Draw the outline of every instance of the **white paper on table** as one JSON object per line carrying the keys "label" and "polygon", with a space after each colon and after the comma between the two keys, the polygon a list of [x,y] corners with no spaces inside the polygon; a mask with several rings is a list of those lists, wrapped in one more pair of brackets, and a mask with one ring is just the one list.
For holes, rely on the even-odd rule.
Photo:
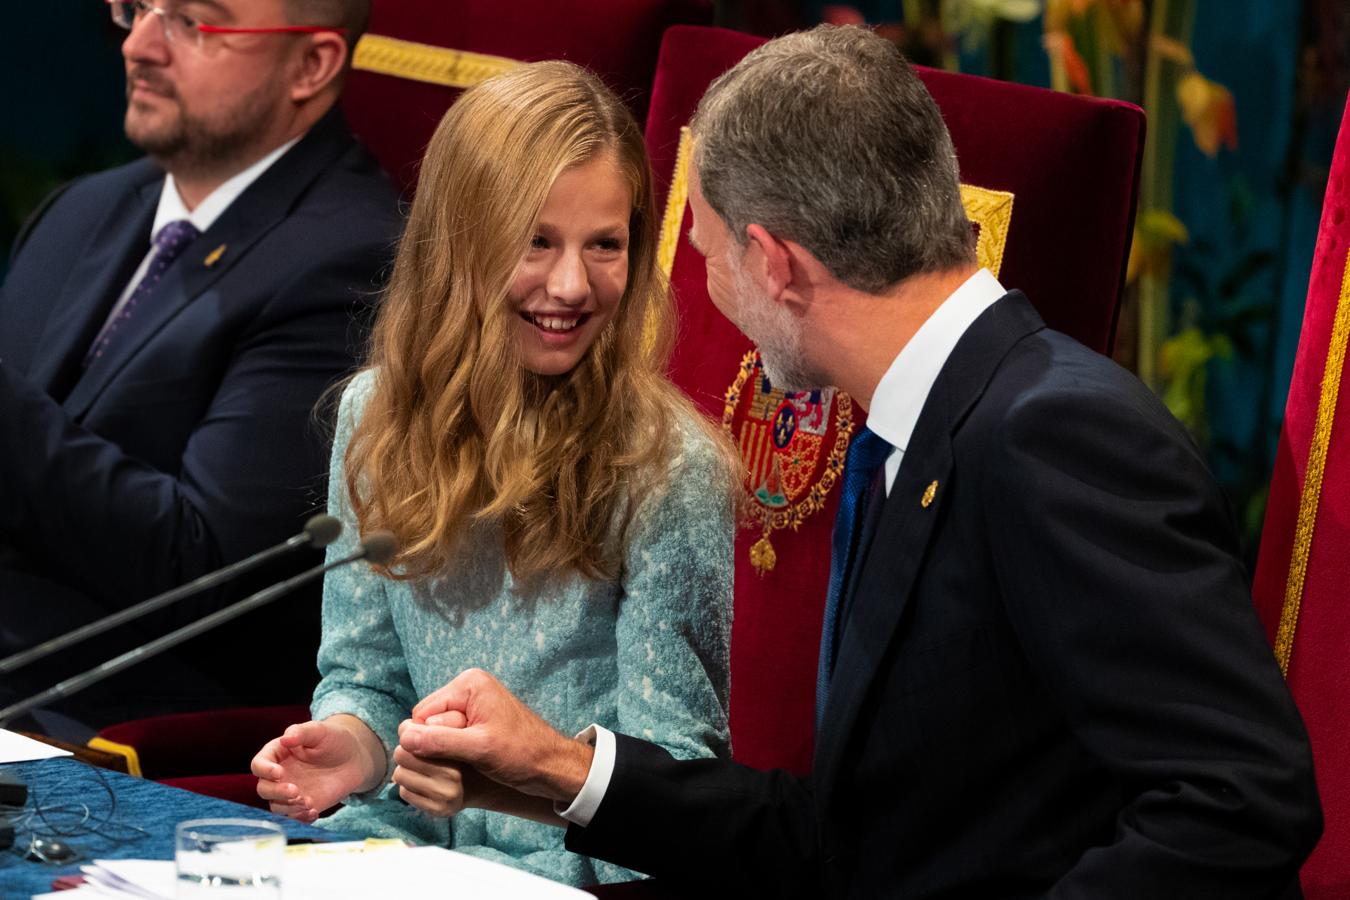
{"label": "white paper on table", "polygon": [[[176,893],[176,871],[174,862],[161,860],[119,859],[95,859],[93,864],[80,867],[86,879],[86,887],[93,888],[99,896],[112,896],[145,900],[174,900]],[[329,854],[355,854],[387,849],[406,849],[402,842],[366,841],[352,841],[298,845],[287,848],[287,859],[321,852]]]}
{"label": "white paper on table", "polygon": [[5,729],[0,729],[0,764],[32,761],[74,755],[70,752]]}
{"label": "white paper on table", "polygon": [[[516,869],[438,847],[392,848],[381,852],[321,853],[297,856],[287,855],[282,876],[282,892],[286,900],[367,900],[395,889],[423,889],[436,895],[453,895],[458,900],[593,900],[589,894]],[[122,860],[97,860],[95,865],[108,875],[103,885],[119,884],[123,897],[159,897],[172,900],[176,886],[173,861]]]}
{"label": "white paper on table", "polygon": [[173,861],[143,860],[95,860],[93,865],[80,866],[86,885],[102,896],[133,898],[141,900],[174,900],[176,892],[176,873]]}

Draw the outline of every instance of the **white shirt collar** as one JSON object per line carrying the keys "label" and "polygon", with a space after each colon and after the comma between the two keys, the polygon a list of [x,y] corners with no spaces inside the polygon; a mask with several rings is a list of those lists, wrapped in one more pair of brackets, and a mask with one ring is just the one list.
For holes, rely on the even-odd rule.
{"label": "white shirt collar", "polygon": [[953,349],[969,327],[981,313],[1006,293],[1005,289],[987,269],[981,269],[968,279],[937,308],[909,340],[880,380],[869,405],[867,426],[899,451],[905,450],[930,391]]}
{"label": "white shirt collar", "polygon": [[166,175],[151,232],[151,241],[168,222],[184,219],[189,221],[203,234],[246,189],[300,139],[296,138],[278,147],[256,162],[225,181],[191,211],[187,210],[179,194],[174,177],[170,174]]}

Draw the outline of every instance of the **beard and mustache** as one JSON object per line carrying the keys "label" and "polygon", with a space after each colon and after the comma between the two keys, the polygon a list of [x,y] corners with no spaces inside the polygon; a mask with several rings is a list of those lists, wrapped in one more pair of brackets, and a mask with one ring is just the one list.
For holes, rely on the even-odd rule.
{"label": "beard and mustache", "polygon": [[[159,69],[152,66],[138,65],[128,69],[126,88],[128,103],[124,126],[127,137],[132,143],[176,173],[225,171],[256,150],[255,146],[266,133],[274,117],[280,92],[275,84],[269,82],[220,102],[206,114],[191,109],[184,101],[175,83]],[[171,106],[148,114],[131,97],[134,82],[140,82]]]}
{"label": "beard and mustache", "polygon": [[790,311],[781,304],[774,303],[764,296],[758,285],[736,259],[730,263],[738,322],[734,323],[758,348],[764,373],[775,388],[790,393],[806,392],[825,386],[824,379],[812,369],[805,354],[802,328]]}

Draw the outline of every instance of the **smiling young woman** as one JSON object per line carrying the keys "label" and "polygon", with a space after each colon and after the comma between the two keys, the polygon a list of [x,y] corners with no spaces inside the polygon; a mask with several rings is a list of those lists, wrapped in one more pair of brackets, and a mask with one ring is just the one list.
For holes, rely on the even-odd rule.
{"label": "smiling young woman", "polygon": [[519,312],[518,347],[524,368],[538,375],[561,375],[571,371],[613,317],[627,283],[628,267],[629,221],[633,192],[614,153],[606,149],[587,161],[566,169],[557,177],[539,215],[534,236],[510,287],[510,298]]}
{"label": "smiling young woman", "polygon": [[[639,129],[627,109],[592,75],[566,62],[528,64],[468,91],[447,114],[429,145],[411,214],[377,323],[370,365],[347,385],[338,415],[329,509],[353,526],[333,552],[375,529],[394,532],[402,550],[385,568],[331,576],[325,585],[324,636],[312,722],[292,727],[254,759],[260,793],[278,811],[310,821],[338,800],[347,803],[332,825],[346,832],[408,837],[498,858],[579,885],[631,876],[611,866],[565,852],[560,830],[471,807],[513,805],[472,792],[472,774],[396,751],[398,727],[420,700],[469,667],[487,667],[559,727],[579,730],[591,724],[648,736],[682,758],[725,753],[737,457],[727,441],[664,376],[674,312],[655,258],[657,230],[650,171]],[[548,806],[541,817],[564,825]]]}
{"label": "smiling young woman", "polygon": [[652,488],[681,447],[680,432],[692,429],[715,447],[722,438],[663,374],[673,334],[673,307],[655,259],[658,226],[645,147],[632,115],[594,76],[564,62],[525,66],[470,91],[445,115],[424,157],[418,191],[373,338],[369,398],[352,438],[343,474],[363,530],[392,530],[403,550],[387,571],[395,578],[421,577],[443,570],[473,521],[501,523],[512,573],[518,580],[571,569],[590,576],[617,577],[620,546],[610,534],[623,508]]}

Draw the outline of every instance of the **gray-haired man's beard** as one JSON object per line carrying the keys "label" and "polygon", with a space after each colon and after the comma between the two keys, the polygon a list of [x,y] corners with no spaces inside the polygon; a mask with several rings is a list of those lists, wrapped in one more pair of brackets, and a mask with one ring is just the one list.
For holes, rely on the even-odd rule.
{"label": "gray-haired man's beard", "polygon": [[753,280],[744,269],[736,265],[732,271],[740,329],[758,347],[764,372],[774,387],[785,392],[809,391],[824,386],[819,378],[811,373],[806,363],[800,325],[786,308],[765,298]]}

